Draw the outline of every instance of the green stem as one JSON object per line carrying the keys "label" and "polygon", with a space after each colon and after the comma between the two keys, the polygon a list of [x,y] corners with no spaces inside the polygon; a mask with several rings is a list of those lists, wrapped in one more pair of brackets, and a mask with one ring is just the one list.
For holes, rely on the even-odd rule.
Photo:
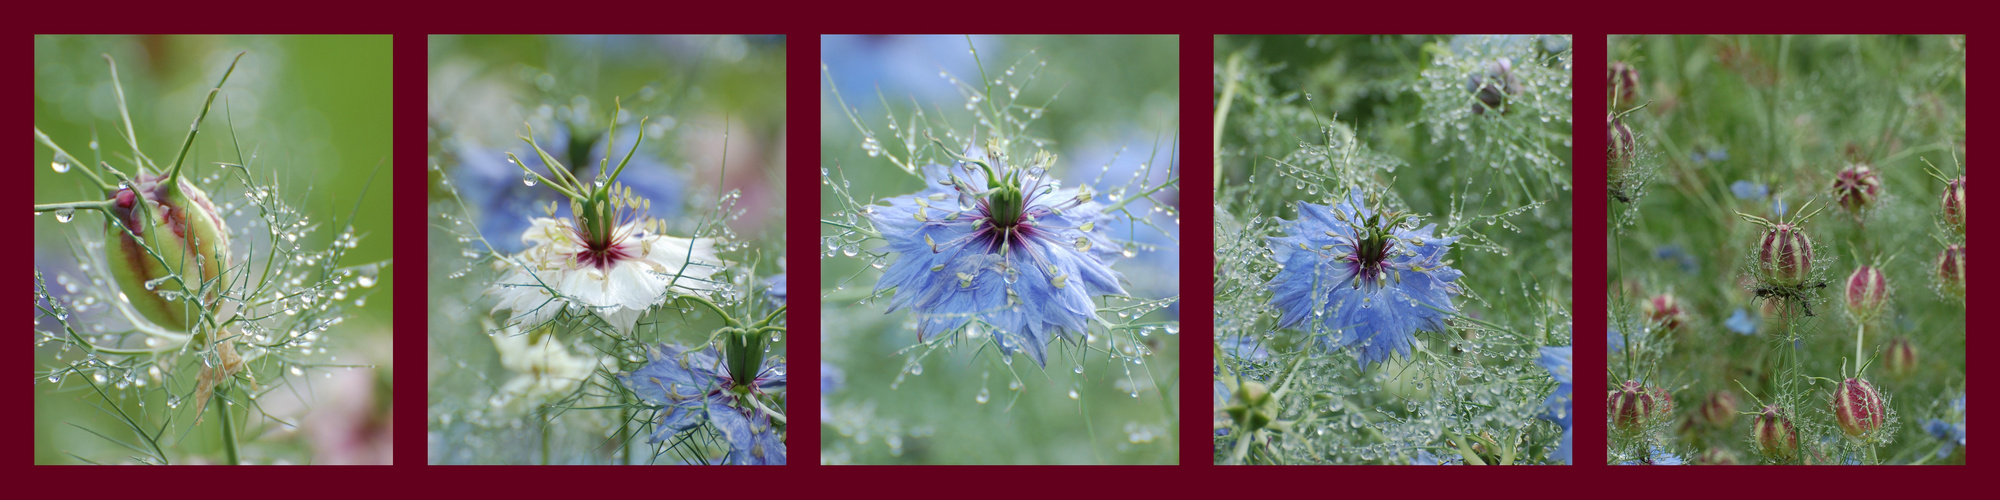
{"label": "green stem", "polygon": [[1234,94],[1236,93],[1242,67],[1242,60],[1241,53],[1235,53],[1230,56],[1226,64],[1224,86],[1221,99],[1214,118],[1214,139],[1213,150],[1215,170],[1214,177],[1214,189],[1219,190],[1222,182],[1222,171],[1221,164],[1223,133],[1226,128],[1226,119],[1232,105]]}
{"label": "green stem", "polygon": [[62,210],[66,209],[71,210],[83,209],[88,210],[108,210],[114,205],[114,200],[103,200],[101,201],[87,201],[64,203],[38,204],[34,206],[34,212],[41,213]]}
{"label": "green stem", "polygon": [[216,408],[221,414],[221,424],[222,436],[225,454],[225,464],[230,465],[240,465],[240,452],[235,424],[226,400],[227,388],[215,393],[210,406]]}

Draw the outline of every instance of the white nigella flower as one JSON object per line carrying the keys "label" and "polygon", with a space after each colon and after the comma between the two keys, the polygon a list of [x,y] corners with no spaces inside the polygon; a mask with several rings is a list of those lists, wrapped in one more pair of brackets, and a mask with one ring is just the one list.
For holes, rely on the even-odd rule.
{"label": "white nigella flower", "polygon": [[488,402],[495,408],[507,407],[518,401],[536,403],[546,398],[567,394],[589,378],[603,359],[572,355],[567,348],[556,342],[555,336],[546,330],[524,335],[517,328],[509,327],[499,334],[493,335],[492,339],[503,366],[518,374],[498,390]]}
{"label": "white nigella flower", "polygon": [[[548,218],[536,218],[521,238],[528,248],[504,264],[505,275],[487,291],[499,299],[494,311],[511,310],[514,324],[538,327],[566,309],[573,314],[595,314],[620,333],[629,333],[643,313],[679,294],[706,295],[724,287],[710,278],[726,264],[716,256],[714,239],[672,237],[661,234],[665,224],[649,216],[651,201],[633,195],[631,189],[615,181],[631,157],[630,152],[609,177],[587,184],[575,179],[554,159],[536,147],[545,165],[552,166],[553,178],[543,177],[510,156],[510,160],[524,169],[531,181],[542,181],[570,198],[570,218],[558,220],[554,203],[545,209]],[[523,139],[533,145],[532,136]]]}

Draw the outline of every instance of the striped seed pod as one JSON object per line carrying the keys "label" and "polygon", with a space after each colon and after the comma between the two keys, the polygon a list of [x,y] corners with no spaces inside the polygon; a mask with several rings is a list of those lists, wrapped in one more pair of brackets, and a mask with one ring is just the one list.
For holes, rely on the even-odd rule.
{"label": "striped seed pod", "polygon": [[1942,197],[1942,207],[1944,220],[1950,228],[1960,234],[1965,234],[1966,214],[1966,202],[1965,191],[1966,177],[1962,175],[1947,184]]}
{"label": "striped seed pod", "polygon": [[1866,321],[1871,320],[1878,316],[1887,303],[1888,286],[1885,274],[1870,265],[1861,265],[1846,279],[1843,296],[1848,311],[1853,317]]}
{"label": "striped seed pod", "polygon": [[1768,405],[1753,419],[1752,438],[1760,454],[1772,459],[1783,460],[1791,458],[1797,450],[1797,435],[1792,423],[1782,413],[1777,405]]}
{"label": "striped seed pod", "polygon": [[1848,378],[1838,386],[1830,401],[1831,410],[1839,427],[1850,436],[1861,437],[1882,427],[1887,420],[1887,411],[1885,403],[1878,391],[1869,382],[1855,378]]}
{"label": "striped seed pod", "polygon": [[201,312],[189,301],[180,299],[193,290],[202,291],[205,308],[213,310],[221,305],[216,296],[224,287],[219,279],[230,264],[229,231],[207,194],[185,178],[179,178],[177,187],[170,183],[171,176],[143,173],[114,193],[109,232],[118,236],[104,245],[111,274],[135,309],[153,323],[178,331],[188,331]]}
{"label": "striped seed pod", "polygon": [[1619,389],[1608,392],[1608,413],[1612,419],[1613,427],[1620,431],[1631,432],[1643,429],[1649,422],[1671,413],[1672,403],[1670,396],[1662,389],[1642,386],[1639,382],[1628,380]]}
{"label": "striped seed pod", "polygon": [[1866,164],[1853,164],[1837,172],[1832,184],[1833,193],[1841,207],[1851,213],[1856,213],[1872,205],[1876,199],[1881,187],[1880,175]]}
{"label": "striped seed pod", "polygon": [[1948,246],[1941,252],[1936,264],[1936,275],[1942,289],[1948,294],[1962,300],[1966,293],[1966,244],[1953,244]]}
{"label": "striped seed pod", "polygon": [[1646,300],[1642,304],[1642,313],[1645,318],[1652,323],[1660,326],[1663,330],[1672,331],[1677,330],[1683,325],[1686,314],[1675,296],[1669,293],[1655,296]]}
{"label": "striped seed pod", "polygon": [[1710,395],[1704,402],[1699,412],[1702,419],[1711,425],[1720,428],[1728,428],[1733,424],[1739,405],[1739,400],[1732,392],[1724,391],[1718,391]]}
{"label": "striped seed pod", "polygon": [[1883,355],[1883,364],[1891,374],[1898,377],[1905,377],[1914,373],[1918,360],[1919,353],[1915,345],[1906,337],[1899,336],[1890,340],[1886,346]]}
{"label": "striped seed pod", "polygon": [[1758,254],[1759,263],[1766,276],[1779,285],[1796,285],[1802,283],[1811,273],[1812,261],[1814,256],[1812,242],[1800,226],[1784,223],[1777,223],[1769,226],[1762,237]]}
{"label": "striped seed pod", "polygon": [[1640,83],[1639,70],[1624,62],[1613,62],[1609,68],[1609,78],[1607,88],[1617,99],[1617,104],[1628,107],[1637,102]]}

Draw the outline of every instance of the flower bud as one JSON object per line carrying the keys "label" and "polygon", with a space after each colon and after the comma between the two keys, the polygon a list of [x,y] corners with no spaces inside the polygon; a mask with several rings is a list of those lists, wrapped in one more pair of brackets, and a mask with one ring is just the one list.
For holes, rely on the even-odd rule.
{"label": "flower bud", "polygon": [[1682,325],[1686,315],[1677,298],[1670,293],[1655,296],[1642,303],[1642,314],[1650,322],[1659,326],[1664,330],[1671,331],[1678,330]]}
{"label": "flower bud", "polygon": [[1832,411],[1840,428],[1850,436],[1861,437],[1882,427],[1887,420],[1887,411],[1885,402],[1875,388],[1869,382],[1855,378],[1849,378],[1842,382],[1837,388],[1830,402]]}
{"label": "flower bud", "polygon": [[1726,391],[1720,391],[1711,394],[1704,402],[1699,411],[1700,417],[1714,427],[1727,428],[1733,424],[1739,405],[1739,400],[1733,393]]}
{"label": "flower bud", "polygon": [[1233,391],[1237,401],[1224,409],[1236,423],[1254,431],[1270,425],[1275,421],[1275,414],[1268,387],[1261,382],[1245,380]]}
{"label": "flower bud", "polygon": [[1861,265],[1847,278],[1843,293],[1844,300],[1850,314],[1855,318],[1865,321],[1871,320],[1878,316],[1887,303],[1888,287],[1885,274],[1870,265]]}
{"label": "flower bud", "polygon": [[1797,450],[1797,435],[1792,423],[1784,416],[1777,405],[1767,405],[1753,421],[1752,439],[1761,454],[1768,458],[1782,460],[1791,458]]}
{"label": "flower bud", "polygon": [[1625,62],[1613,62],[1609,68],[1609,79],[1607,87],[1613,96],[1617,98],[1616,103],[1622,106],[1629,107],[1637,102],[1640,83],[1639,78],[1639,71]]}
{"label": "flower bud", "polygon": [[1960,299],[1964,299],[1966,291],[1965,243],[1949,245],[1941,252],[1936,264],[1936,273],[1941,289],[1950,296]]}
{"label": "flower bud", "polygon": [[1780,285],[1798,285],[1810,276],[1813,257],[1812,243],[1801,227],[1785,223],[1777,223],[1770,225],[1762,237],[1758,254],[1759,264],[1766,277]]}
{"label": "flower bud", "polygon": [[192,303],[181,298],[187,289],[203,290],[204,303],[212,311],[221,303],[214,298],[224,286],[218,279],[230,263],[228,229],[207,194],[184,178],[179,179],[177,189],[170,185],[167,177],[141,173],[130,186],[123,187],[115,193],[109,232],[117,235],[116,240],[105,245],[109,267],[121,290],[137,311],[155,324],[185,332],[200,314]]}
{"label": "flower bud", "polygon": [[1942,197],[1942,207],[1944,220],[1949,227],[1960,234],[1964,234],[1966,221],[1965,176],[1962,175],[1948,183]]}
{"label": "flower bud", "polygon": [[1837,172],[1832,184],[1833,193],[1841,207],[1851,213],[1857,213],[1873,204],[1881,187],[1881,181],[1878,173],[1869,166],[1855,163]]}
{"label": "flower bud", "polygon": [[1618,390],[1608,391],[1608,411],[1614,428],[1620,431],[1629,432],[1640,430],[1655,419],[1669,415],[1672,410],[1672,400],[1664,389],[1645,387],[1635,381],[1627,380]]}
{"label": "flower bud", "polygon": [[1914,373],[1918,360],[1919,353],[1915,345],[1906,337],[1899,336],[1890,340],[1883,353],[1883,364],[1892,375],[1899,377],[1905,377]]}
{"label": "flower bud", "polygon": [[1703,465],[1737,465],[1739,464],[1736,454],[1725,448],[1710,448],[1702,453],[1697,459],[1696,463]]}

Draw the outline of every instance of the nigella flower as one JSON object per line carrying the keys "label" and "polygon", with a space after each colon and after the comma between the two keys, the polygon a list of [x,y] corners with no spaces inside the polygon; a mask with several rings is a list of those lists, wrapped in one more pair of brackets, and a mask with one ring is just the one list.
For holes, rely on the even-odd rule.
{"label": "nigella flower", "polygon": [[555,165],[553,178],[545,178],[523,166],[525,173],[570,198],[570,219],[555,219],[557,205],[553,202],[543,210],[548,217],[534,218],[521,238],[528,248],[504,264],[513,264],[487,293],[499,297],[494,312],[512,309],[515,322],[539,326],[566,309],[573,314],[594,314],[619,333],[629,333],[643,313],[665,302],[670,293],[705,295],[723,287],[709,278],[726,264],[716,256],[714,239],[673,237],[660,233],[666,224],[650,216],[651,202],[617,180],[633,156],[630,152],[611,174],[589,185],[568,175],[558,162],[536,147],[544,163]]}
{"label": "nigella flower", "polygon": [[692,351],[677,345],[662,344],[648,348],[648,365],[619,377],[620,381],[647,403],[665,406],[649,442],[658,442],[707,422],[712,423],[731,448],[724,462],[735,465],[784,465],[786,454],[783,438],[773,425],[770,416],[754,398],[782,392],[785,386],[784,362],[778,358],[766,358],[751,380],[733,380],[730,368],[713,346]]}
{"label": "nigella flower", "polygon": [[1563,428],[1562,443],[1550,456],[1561,460],[1565,463],[1571,463],[1573,436],[1573,370],[1572,345],[1558,347],[1540,347],[1540,357],[1535,363],[1549,371],[1558,384],[1557,388],[1544,402],[1545,412],[1539,417],[1556,423]]}
{"label": "nigella flower", "polygon": [[1614,328],[1607,331],[1609,332],[1607,344],[1609,352],[1614,353],[1622,352],[1625,347],[1625,340],[1624,335]]}
{"label": "nigella flower", "polygon": [[1119,276],[1108,264],[1117,255],[1111,241],[1095,227],[1112,219],[1085,189],[1062,189],[1057,182],[1044,176],[1047,157],[1038,157],[1033,168],[1017,169],[969,161],[956,170],[934,164],[923,169],[929,188],[915,194],[888,198],[870,208],[873,223],[887,241],[886,249],[898,255],[877,283],[876,291],[895,289],[889,311],[908,308],[916,315],[919,339],[956,330],[973,321],[991,327],[1003,355],[1024,351],[1039,365],[1046,365],[1046,345],[1056,338],[1069,339],[1099,319],[1091,298],[1104,295],[1125,295]]}
{"label": "nigella flower", "polygon": [[[467,205],[485,216],[476,219],[480,232],[493,238],[488,241],[498,251],[512,253],[525,247],[511,236],[527,230],[533,217],[559,195],[524,181],[523,167],[508,162],[508,152],[463,143],[452,151],[459,167],[454,179]],[[620,151],[639,139],[637,130],[620,131],[615,141],[601,130],[594,134],[572,133],[578,128],[558,119],[552,130],[536,141],[540,148],[559,161],[545,164],[531,149],[518,149],[527,168],[547,176],[572,175],[581,178],[595,178],[606,172],[598,172],[600,164],[613,151]],[[652,216],[672,217],[678,213],[682,204],[684,180],[669,165],[644,154],[633,156],[622,178],[638,195],[654,201]],[[554,174],[552,167],[570,169],[566,174]]]}
{"label": "nigella flower", "polygon": [[589,378],[599,364],[604,362],[603,357],[587,357],[574,355],[565,347],[557,342],[554,333],[545,329],[524,335],[516,327],[507,327],[500,333],[491,336],[502,366],[518,374],[495,392],[488,402],[495,407],[507,407],[518,401],[531,403],[569,393]]}
{"label": "nigella flower", "polygon": [[1409,357],[1416,330],[1438,331],[1444,328],[1443,320],[1457,310],[1450,297],[1463,292],[1453,281],[1464,275],[1442,259],[1458,237],[1433,237],[1434,223],[1417,229],[1412,214],[1365,207],[1359,190],[1334,207],[1297,202],[1298,219],[1282,223],[1283,236],[1269,238],[1274,258],[1284,266],[1268,285],[1273,292],[1272,303],[1281,309],[1280,328],[1305,326],[1316,330],[1323,348],[1345,347],[1357,349],[1362,367],[1385,360],[1394,352]]}
{"label": "nigella flower", "polygon": [[1946,442],[1938,451],[1938,457],[1942,459],[1950,456],[1956,447],[1966,445],[1965,395],[1962,395],[1952,401],[1953,415],[1957,422],[1952,422],[1941,419],[1930,419],[1923,428],[1933,436]]}
{"label": "nigella flower", "polygon": [[1259,362],[1267,360],[1270,355],[1269,349],[1259,343],[1256,338],[1246,335],[1236,335],[1226,337],[1219,341],[1224,352],[1229,356],[1246,361]]}
{"label": "nigella flower", "polygon": [[1769,193],[1769,189],[1767,185],[1746,180],[1738,180],[1731,185],[1732,194],[1739,199],[1755,201],[1764,199]]}

